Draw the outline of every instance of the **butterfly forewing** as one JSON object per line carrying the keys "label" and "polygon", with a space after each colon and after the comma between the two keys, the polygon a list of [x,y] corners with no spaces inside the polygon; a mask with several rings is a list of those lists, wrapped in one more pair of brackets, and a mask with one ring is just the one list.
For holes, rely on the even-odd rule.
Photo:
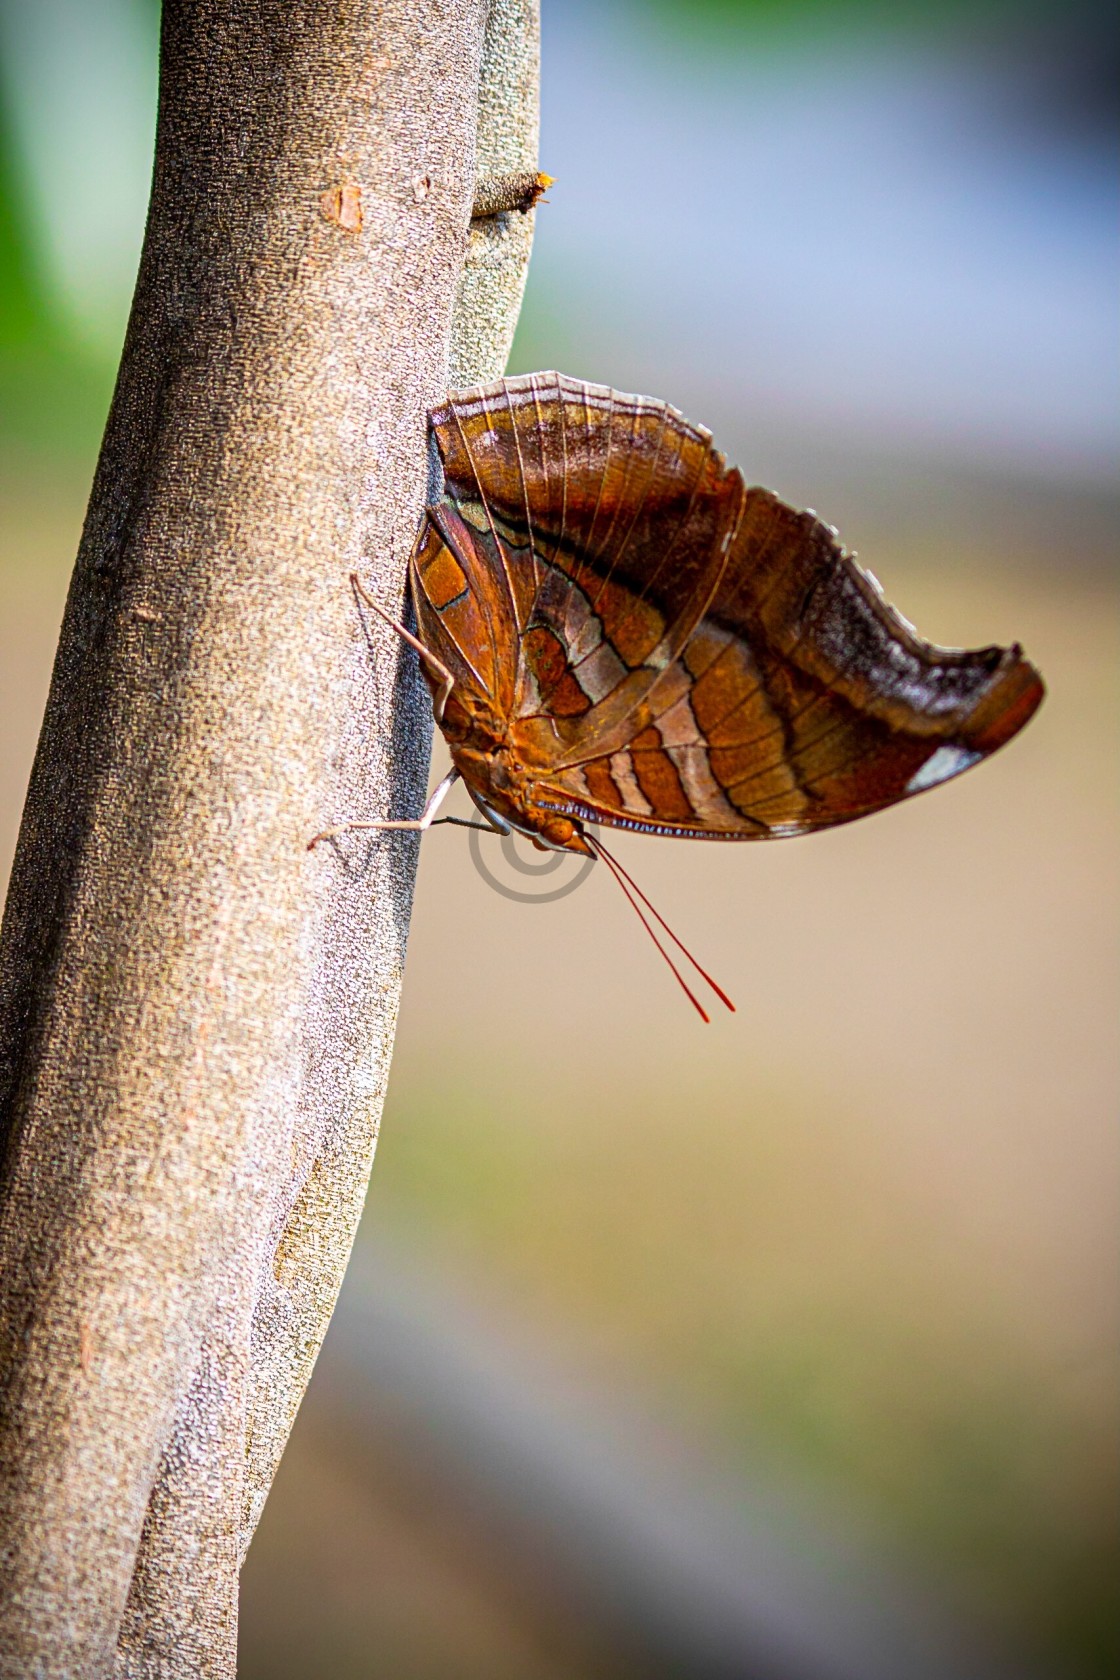
{"label": "butterfly forewing", "polygon": [[668,834],[741,840],[797,833],[849,820],[936,784],[992,752],[1022,726],[1042,698],[1041,680],[1017,649],[943,650],[922,642],[815,516],[792,509],[766,490],[747,490],[703,432],[665,404],[542,373],[451,398],[431,416],[446,475],[444,497],[430,512],[413,560],[413,587],[422,637],[495,714],[504,751],[530,771],[521,796],[527,809]]}
{"label": "butterfly forewing", "polygon": [[509,382],[453,400],[432,415],[450,497],[480,505],[503,552],[504,570],[521,637],[539,631],[517,650],[524,666],[518,716],[567,716],[549,705],[548,681],[556,666],[556,644],[596,716],[566,734],[580,740],[589,727],[624,739],[632,712],[686,640],[715,591],[743,501],[742,481],[712,448],[710,438],[666,405],[547,374]]}

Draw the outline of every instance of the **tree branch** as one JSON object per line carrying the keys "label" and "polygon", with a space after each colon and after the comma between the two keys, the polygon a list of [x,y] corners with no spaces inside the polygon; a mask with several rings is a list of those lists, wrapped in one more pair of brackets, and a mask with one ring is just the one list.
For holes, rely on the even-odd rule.
{"label": "tree branch", "polygon": [[504,366],[524,280],[532,216],[495,217],[468,230],[477,176],[536,169],[536,29],[533,0],[338,0],[166,0],[154,192],[133,314],[73,582],[12,881],[0,955],[0,1096],[7,1140],[0,1210],[0,1670],[41,1675],[233,1675],[237,1574],[334,1303],[363,1198],[389,1065],[412,895],[417,840],[406,834],[307,851],[307,838],[340,815],[412,814],[424,803],[431,715],[411,661],[379,627],[360,626],[346,578],[356,568],[395,609],[428,476],[424,411],[449,385],[494,377]]}

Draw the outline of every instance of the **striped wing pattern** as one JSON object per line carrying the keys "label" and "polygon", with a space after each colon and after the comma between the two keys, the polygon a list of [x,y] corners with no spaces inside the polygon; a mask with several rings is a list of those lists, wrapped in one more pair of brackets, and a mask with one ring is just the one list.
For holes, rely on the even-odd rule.
{"label": "striped wing pattern", "polygon": [[945,650],[921,641],[816,516],[791,509],[767,490],[749,489],[712,446],[710,436],[666,404],[540,373],[453,397],[431,416],[446,475],[444,496],[430,510],[413,563],[413,591],[422,635],[462,682],[482,694],[504,724],[510,750],[531,770],[531,806],[573,818],[679,836],[743,839],[792,835],[853,819],[947,779],[992,752],[1025,723],[1043,697],[1041,679],[1017,649]]}

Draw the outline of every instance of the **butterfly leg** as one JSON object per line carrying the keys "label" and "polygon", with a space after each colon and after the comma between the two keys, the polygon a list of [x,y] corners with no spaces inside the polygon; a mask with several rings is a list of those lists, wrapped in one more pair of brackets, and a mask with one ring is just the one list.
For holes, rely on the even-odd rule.
{"label": "butterfly leg", "polygon": [[441,686],[434,699],[434,713],[437,723],[442,720],[447,700],[454,685],[454,678],[448,667],[425,647],[423,643],[383,609],[364,588],[357,573],[350,573],[351,584],[360,599],[375,612],[410,646],[415,649],[421,658],[441,679]]}
{"label": "butterfly leg", "polygon": [[466,827],[478,831],[506,837],[512,832],[510,824],[483,802],[472,792],[472,797],[487,821],[483,823],[452,817],[437,818],[432,826],[447,824]]}
{"label": "butterfly leg", "polygon": [[[316,834],[308,844],[308,850],[312,849],[320,842],[354,831],[387,830],[426,831],[433,823],[436,812],[452,786],[459,778],[459,770],[452,768],[433,791],[420,818],[407,820],[379,819],[347,822]],[[440,819],[444,821],[455,819]]]}
{"label": "butterfly leg", "polygon": [[435,820],[430,826],[452,825],[465,827],[480,832],[502,836],[508,833],[509,829],[500,829],[488,823],[477,823],[469,820],[452,817],[443,817]]}

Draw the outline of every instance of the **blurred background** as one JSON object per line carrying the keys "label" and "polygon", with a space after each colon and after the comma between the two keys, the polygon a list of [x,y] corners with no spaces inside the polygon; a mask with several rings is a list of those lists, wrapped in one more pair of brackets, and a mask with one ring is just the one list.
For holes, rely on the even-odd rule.
{"label": "blurred background", "polygon": [[[915,1680],[923,1676],[1111,1676],[1117,1672],[1116,999],[1117,30],[1105,6],[1000,0],[544,0],[542,166],[553,174],[511,369],[550,368],[666,397],[707,426],[748,477],[824,514],[928,638],[956,645],[1020,639],[1048,678],[1049,700],[1023,737],[978,773],[851,829],[769,847],[712,847],[619,837],[618,854],[739,1007],[702,1026],[602,872],[552,902],[514,903],[480,879],[460,831],[424,839],[398,1051],[356,1264],[244,1574],[241,1672],[247,1680],[591,1680],[663,1675]],[[157,14],[152,0],[0,0],[0,869],[7,870],[139,251],[154,123]],[[498,863],[518,890],[551,889]]]}

